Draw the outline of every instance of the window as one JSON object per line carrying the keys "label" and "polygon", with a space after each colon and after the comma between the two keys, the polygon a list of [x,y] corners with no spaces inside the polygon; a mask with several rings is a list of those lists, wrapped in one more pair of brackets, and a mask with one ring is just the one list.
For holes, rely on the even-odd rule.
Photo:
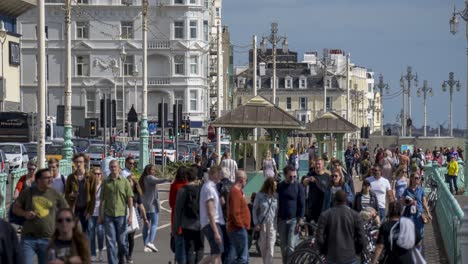
{"label": "window", "polygon": [[300,121],[304,123],[306,122],[306,119],[307,115],[306,114],[302,114],[301,116],[300,114]]}
{"label": "window", "polygon": [[89,37],[89,26],[88,22],[76,22],[76,38],[79,39],[88,39]]}
{"label": "window", "polygon": [[132,5],[132,1],[134,0],[121,0],[121,4],[124,5],[128,6]]}
{"label": "window", "polygon": [[88,90],[86,94],[87,103],[86,116],[89,117],[94,117],[95,113],[95,103],[96,95],[95,90]]}
{"label": "window", "polygon": [[291,97],[287,97],[286,100],[286,108],[287,110],[291,110],[292,108],[292,102]]}
{"label": "window", "polygon": [[174,57],[174,73],[177,75],[184,75],[185,73],[184,66],[185,68],[185,59],[183,55],[178,55]]}
{"label": "window", "polygon": [[79,76],[89,76],[89,56],[84,55],[80,55],[76,57],[76,75]]}
{"label": "window", "polygon": [[184,4],[184,0],[174,0],[174,4]]}
{"label": "window", "polygon": [[9,45],[9,64],[12,65],[16,66],[20,65],[20,47],[19,43],[11,42],[10,40]]}
{"label": "window", "polygon": [[124,66],[123,70],[124,72],[124,76],[132,76],[133,74],[134,64],[134,60],[135,62],[134,56],[127,56],[125,61],[124,62]]}
{"label": "window", "polygon": [[197,37],[197,21],[190,21],[190,38],[192,39],[196,39]]}
{"label": "window", "polygon": [[238,80],[238,88],[245,88],[245,83],[246,81],[244,77],[239,77]]}
{"label": "window", "polygon": [[368,85],[368,92],[371,93],[373,89],[372,90],[372,85],[370,82]]}
{"label": "window", "polygon": [[261,89],[261,78],[262,77],[258,76],[257,75],[256,84],[257,89]]}
{"label": "window", "polygon": [[208,21],[205,20],[203,23],[203,28],[204,40],[207,41],[208,41],[209,31],[208,25]]}
{"label": "window", "polygon": [[300,107],[299,105],[300,110],[307,110],[307,97],[300,97],[299,99]]}
{"label": "window", "polygon": [[331,111],[333,109],[332,106],[333,98],[331,96],[327,96],[326,101],[326,111]]}
{"label": "window", "polygon": [[299,88],[301,88],[305,89],[307,86],[306,78],[302,77],[301,77],[299,81]]}
{"label": "window", "polygon": [[77,2],[76,0],[77,4],[88,4],[88,0],[77,0]]}
{"label": "window", "polygon": [[190,0],[190,4],[196,4],[196,0]]}
{"label": "window", "polygon": [[[273,89],[273,85],[274,81],[273,83],[273,77],[271,77],[270,80],[270,88]],[[276,88],[280,87],[278,86],[279,80],[278,82],[279,78],[277,76],[276,81]]]}
{"label": "window", "polygon": [[131,21],[122,21],[121,24],[121,38],[124,39],[133,39],[133,22]]}
{"label": "window", "polygon": [[221,10],[218,6],[216,9],[216,16],[217,18],[221,17]]}
{"label": "window", "polygon": [[175,21],[174,24],[174,38],[177,39],[183,39],[184,37],[184,22],[182,21]]}
{"label": "window", "polygon": [[[48,39],[48,26],[45,26],[45,38]],[[36,32],[36,36],[38,39],[38,34],[39,32],[37,30],[37,26],[35,28]]]}
{"label": "window", "polygon": [[190,60],[190,73],[196,75],[198,74],[198,57],[191,57]]}
{"label": "window", "polygon": [[197,109],[197,91],[190,91],[190,111],[196,111]]}
{"label": "window", "polygon": [[332,88],[331,84],[331,80],[329,79],[326,80],[327,86],[327,88]]}
{"label": "window", "polygon": [[290,77],[286,77],[285,80],[285,88],[289,88],[288,89],[292,88],[292,78]]}
{"label": "window", "polygon": [[204,0],[204,6],[207,10],[209,7],[209,0]]}

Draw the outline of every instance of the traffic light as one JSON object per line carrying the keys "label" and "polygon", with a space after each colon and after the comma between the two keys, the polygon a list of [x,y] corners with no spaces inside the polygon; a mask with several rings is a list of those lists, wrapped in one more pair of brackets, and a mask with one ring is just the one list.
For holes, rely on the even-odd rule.
{"label": "traffic light", "polygon": [[186,121],[186,133],[189,134],[190,134],[190,119],[189,117]]}
{"label": "traffic light", "polygon": [[172,140],[174,139],[174,135],[173,130],[171,127],[169,130],[169,139]]}
{"label": "traffic light", "polygon": [[181,122],[180,127],[181,133],[183,133],[184,135],[185,131],[186,126],[185,125],[186,121],[184,118]]}
{"label": "traffic light", "polygon": [[51,137],[51,125],[48,123],[46,123],[46,129],[45,127],[46,137]]}
{"label": "traffic light", "polygon": [[365,138],[365,129],[363,125],[360,129],[360,136],[361,140],[363,138]]}
{"label": "traffic light", "polygon": [[90,120],[89,127],[89,135],[92,137],[96,137],[97,135],[97,122],[94,120]]}
{"label": "traffic light", "polygon": [[163,103],[159,103],[158,106],[158,118],[159,126],[162,127],[162,126],[166,127],[167,126],[168,114],[168,107],[167,103],[161,104]]}

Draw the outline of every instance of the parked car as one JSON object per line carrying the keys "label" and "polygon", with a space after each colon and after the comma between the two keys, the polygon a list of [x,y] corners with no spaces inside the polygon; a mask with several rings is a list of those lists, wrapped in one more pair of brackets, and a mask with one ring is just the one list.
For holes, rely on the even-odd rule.
{"label": "parked car", "polygon": [[0,150],[0,173],[8,173],[10,172],[10,168],[8,160],[7,160],[5,152],[2,150]]}
{"label": "parked car", "polygon": [[131,156],[136,160],[134,161],[139,161],[140,147],[140,142],[138,141],[129,141],[126,146],[122,154],[125,157]]}
{"label": "parked car", "polygon": [[81,138],[73,138],[72,140],[73,144],[76,148],[79,153],[83,152],[83,153],[87,152],[88,149],[90,144],[90,140],[89,139]]}
{"label": "parked car", "polygon": [[[166,153],[166,157],[165,159],[166,163],[175,162],[176,160],[176,152],[174,144],[174,142],[170,140],[165,140],[164,143],[164,152]],[[155,162],[157,164],[162,164],[162,141],[160,140],[156,140],[151,144],[150,142],[150,146],[151,152],[154,156]]]}
{"label": "parked car", "polygon": [[29,160],[27,153],[26,147],[21,143],[0,143],[0,149],[4,152],[9,163],[9,167],[10,171],[16,169],[25,167]]}
{"label": "parked car", "polygon": [[[36,142],[30,142],[28,143],[24,143],[25,148],[26,147],[28,155],[29,160],[36,160],[37,158],[37,153],[38,143]],[[51,144],[52,146],[52,142],[46,142],[45,145],[45,149],[47,152],[47,149]]]}
{"label": "parked car", "polygon": [[91,144],[88,149],[88,155],[90,159],[90,166],[100,166],[101,164],[102,158],[104,154],[105,150],[105,145],[101,144]]}
{"label": "parked car", "polygon": [[62,145],[52,145],[48,147],[45,153],[46,155],[46,159],[48,160],[52,158],[54,158],[60,161],[62,158]]}
{"label": "parked car", "polygon": [[193,162],[195,161],[195,157],[200,151],[200,147],[196,144],[179,143],[177,154],[178,156],[178,161],[189,162]]}

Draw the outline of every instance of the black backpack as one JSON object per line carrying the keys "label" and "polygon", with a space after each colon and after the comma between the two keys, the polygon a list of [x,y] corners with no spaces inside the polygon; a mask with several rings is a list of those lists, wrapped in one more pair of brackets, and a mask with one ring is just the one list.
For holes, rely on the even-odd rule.
{"label": "black backpack", "polygon": [[189,185],[185,187],[184,187],[186,195],[185,202],[184,214],[186,218],[193,219],[197,219],[199,216],[199,201],[200,187],[196,185]]}

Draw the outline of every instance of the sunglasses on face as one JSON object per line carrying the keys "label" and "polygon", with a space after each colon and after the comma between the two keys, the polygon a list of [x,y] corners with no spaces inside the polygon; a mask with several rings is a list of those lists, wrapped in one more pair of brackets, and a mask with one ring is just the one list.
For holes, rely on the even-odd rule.
{"label": "sunglasses on face", "polygon": [[134,165],[136,163],[132,162],[129,162],[126,164],[130,165]]}
{"label": "sunglasses on face", "polygon": [[340,176],[336,174],[331,176],[334,178],[340,177]]}
{"label": "sunglasses on face", "polygon": [[37,169],[34,168],[28,168],[29,171],[33,171]]}
{"label": "sunglasses on face", "polygon": [[72,218],[60,218],[56,221],[59,223],[64,223],[62,222],[71,223],[72,222]]}
{"label": "sunglasses on face", "polygon": [[100,171],[99,173],[93,173],[96,175],[101,175]]}
{"label": "sunglasses on face", "polygon": [[414,177],[415,180],[419,180],[421,178],[419,177]]}

